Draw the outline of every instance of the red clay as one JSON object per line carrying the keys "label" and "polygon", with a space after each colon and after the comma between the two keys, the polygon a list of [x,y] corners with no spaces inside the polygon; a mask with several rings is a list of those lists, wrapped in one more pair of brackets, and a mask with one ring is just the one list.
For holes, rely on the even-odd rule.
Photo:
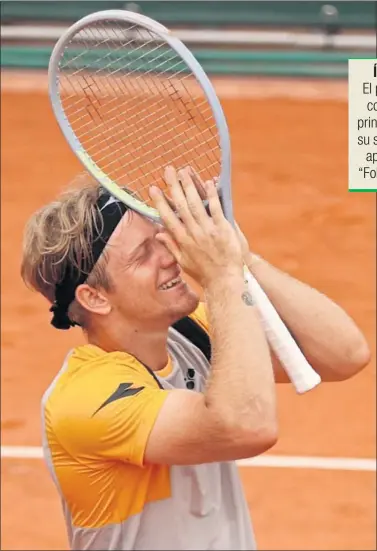
{"label": "red clay", "polygon": [[[375,197],[371,194],[350,194],[347,190],[347,103],[341,100],[324,101],[272,98],[225,99],[223,103],[231,131],[236,216],[254,249],[281,268],[317,287],[344,306],[365,332],[373,352],[373,361],[360,375],[345,383],[323,385],[311,393],[299,398],[289,386],[279,388],[280,440],[273,452],[281,454],[359,457],[373,457],[375,452]],[[20,251],[24,223],[32,212],[55,195],[81,168],[66,144],[54,119],[46,93],[17,93],[4,90],[2,94],[2,365],[2,445],[40,445],[40,400],[43,392],[59,368],[69,347],[83,340],[80,331],[58,332],[49,325],[48,304],[41,298],[25,289],[19,275]],[[242,476],[253,517],[260,549],[376,549],[375,504],[375,473],[356,472],[242,468]],[[67,544],[59,500],[43,462],[39,460],[3,459],[2,464],[2,549],[67,549]]]}

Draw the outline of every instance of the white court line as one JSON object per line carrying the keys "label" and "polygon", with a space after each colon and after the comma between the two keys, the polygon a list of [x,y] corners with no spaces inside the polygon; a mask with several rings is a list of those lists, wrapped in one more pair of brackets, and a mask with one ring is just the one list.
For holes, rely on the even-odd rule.
{"label": "white court line", "polygon": [[[242,467],[257,467],[280,468],[313,469],[325,470],[360,471],[376,472],[376,459],[368,458],[317,457],[301,456],[264,455],[253,458],[238,461],[237,464]],[[14,459],[18,458],[23,459],[39,459],[43,458],[42,447],[20,446],[1,446],[1,457]]]}
{"label": "white court line", "polygon": [[301,469],[339,470],[365,471],[376,472],[376,459],[358,458],[326,457],[294,456],[268,455],[264,455],[253,458],[237,461],[239,466],[250,467],[292,468]]}

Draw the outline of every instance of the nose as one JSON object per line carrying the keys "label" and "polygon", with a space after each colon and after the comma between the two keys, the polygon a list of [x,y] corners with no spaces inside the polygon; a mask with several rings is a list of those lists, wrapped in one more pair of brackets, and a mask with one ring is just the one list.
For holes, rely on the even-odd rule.
{"label": "nose", "polygon": [[165,244],[158,241],[157,243],[158,253],[160,261],[160,264],[162,268],[168,268],[172,266],[173,264],[177,264],[177,262],[174,256],[166,246]]}

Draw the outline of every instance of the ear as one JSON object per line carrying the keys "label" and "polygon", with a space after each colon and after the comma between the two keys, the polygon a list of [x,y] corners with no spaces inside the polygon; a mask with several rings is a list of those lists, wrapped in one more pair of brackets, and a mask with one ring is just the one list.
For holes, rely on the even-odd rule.
{"label": "ear", "polygon": [[87,284],[81,284],[76,288],[75,297],[78,303],[86,310],[96,314],[103,315],[108,315],[111,311],[112,307],[106,295],[95,289]]}

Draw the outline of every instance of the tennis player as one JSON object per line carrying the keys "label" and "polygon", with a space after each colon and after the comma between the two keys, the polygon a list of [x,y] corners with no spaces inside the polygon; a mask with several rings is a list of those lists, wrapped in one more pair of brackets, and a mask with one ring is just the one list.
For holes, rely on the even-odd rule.
{"label": "tennis player", "polygon": [[[155,187],[149,193],[164,222],[164,228],[132,212],[90,181],[70,190],[32,216],[26,227],[22,265],[23,280],[52,303],[53,325],[63,330],[79,324],[88,342],[71,350],[43,399],[43,433],[45,458],[62,500],[70,547],[76,550],[253,550],[256,546],[247,504],[234,460],[264,453],[276,443],[278,436],[275,384],[289,381],[266,341],[255,306],[243,280],[243,261],[247,262],[311,363],[325,382],[351,378],[368,363],[370,355],[365,339],[350,317],[327,297],[249,252],[247,240],[224,219],[214,182],[205,183],[211,217],[205,210],[199,196],[197,178],[189,169],[178,172],[168,166],[165,175],[179,218],[174,213],[169,202]],[[204,303],[182,275],[187,273],[203,287]],[[176,322],[184,320],[190,331],[184,335]]]}

